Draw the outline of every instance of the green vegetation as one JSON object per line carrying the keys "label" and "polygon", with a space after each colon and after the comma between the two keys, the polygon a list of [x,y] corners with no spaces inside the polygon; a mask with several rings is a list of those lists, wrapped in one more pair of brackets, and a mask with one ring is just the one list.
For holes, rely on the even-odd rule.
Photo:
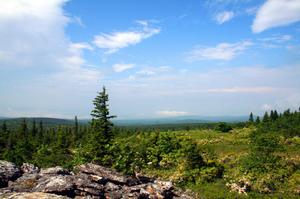
{"label": "green vegetation", "polygon": [[[280,114],[275,110],[266,112],[262,120],[251,113],[248,122],[235,124],[219,123],[183,125],[165,125],[134,127],[114,127],[110,120],[115,116],[109,115],[108,96],[104,87],[94,101],[94,109],[91,114],[93,118],[90,124],[80,124],[76,116],[73,124],[45,126],[42,121],[20,119],[18,124],[8,125],[5,121],[1,124],[0,133],[0,158],[14,162],[19,165],[25,162],[33,163],[41,167],[46,167],[59,165],[69,168],[85,162],[94,162],[114,168],[127,174],[141,173],[155,177],[172,180],[176,185],[193,190],[201,198],[297,198],[300,190],[300,112],[288,110]],[[231,192],[229,186],[235,183],[240,187],[247,185],[247,195]]]}

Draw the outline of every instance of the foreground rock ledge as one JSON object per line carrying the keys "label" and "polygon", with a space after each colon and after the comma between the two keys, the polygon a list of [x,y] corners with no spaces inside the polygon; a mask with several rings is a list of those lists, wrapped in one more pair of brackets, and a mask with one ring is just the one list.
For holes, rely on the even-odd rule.
{"label": "foreground rock ledge", "polygon": [[44,169],[40,169],[27,163],[23,164],[20,169],[12,163],[4,161],[0,161],[0,198],[19,199],[57,199],[75,198],[78,199],[120,199],[124,198],[141,199],[157,199],[175,199],[177,198],[190,199],[194,198],[173,186],[172,182],[156,180],[142,175],[134,176],[125,176],[111,169],[94,164],[89,163],[75,167],[73,173],[61,167],[56,167]]}

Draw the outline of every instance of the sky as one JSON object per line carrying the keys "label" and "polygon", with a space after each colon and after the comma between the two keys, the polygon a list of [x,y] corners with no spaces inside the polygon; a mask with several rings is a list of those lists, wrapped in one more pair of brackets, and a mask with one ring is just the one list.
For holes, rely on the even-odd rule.
{"label": "sky", "polygon": [[272,109],[283,110],[288,108],[297,109],[300,105],[300,0],[142,0],[46,0],[0,0],[0,116],[15,117],[49,117],[72,118],[76,115],[80,118],[89,118],[93,108],[92,101],[104,85],[108,89],[109,99],[110,114],[117,115],[119,119],[150,118],[197,115],[204,116],[247,115],[252,111],[256,116]]}

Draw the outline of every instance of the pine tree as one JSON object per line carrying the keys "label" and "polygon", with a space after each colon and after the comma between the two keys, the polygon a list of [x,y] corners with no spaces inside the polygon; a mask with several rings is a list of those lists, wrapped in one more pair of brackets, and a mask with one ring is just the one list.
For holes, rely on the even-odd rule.
{"label": "pine tree", "polygon": [[85,155],[86,155],[85,159],[88,161],[94,160],[92,161],[100,162],[103,164],[108,164],[106,158],[109,153],[108,149],[110,144],[113,137],[113,133],[112,129],[113,125],[110,119],[116,116],[110,116],[108,106],[108,95],[104,86],[102,92],[99,92],[97,97],[93,101],[94,106],[94,110],[92,110],[91,114],[92,118],[91,127],[89,134],[87,146],[86,144],[85,149]]}
{"label": "pine tree", "polygon": [[110,116],[109,110],[108,107],[108,95],[106,92],[106,90],[104,86],[102,92],[99,92],[97,97],[95,98],[93,102],[94,106],[94,111],[93,109],[91,113],[92,119],[92,126],[93,130],[98,132],[102,132],[103,136],[103,140],[104,138],[107,143],[111,141],[112,136],[112,129],[113,123],[109,120],[115,117],[116,116]]}
{"label": "pine tree", "polygon": [[31,135],[34,139],[37,134],[37,131],[36,122],[37,121],[33,120],[31,132]]}
{"label": "pine tree", "polygon": [[78,120],[77,116],[75,116],[74,123],[74,141],[78,140],[79,136],[79,131],[78,133],[79,129]]}
{"label": "pine tree", "polygon": [[257,115],[255,123],[258,124],[260,123],[260,117],[258,116]]}
{"label": "pine tree", "polygon": [[3,130],[1,131],[5,133],[6,131],[7,133],[7,126],[5,121],[4,121],[1,128]]}
{"label": "pine tree", "polygon": [[252,123],[254,122],[253,113],[251,111],[249,118],[249,122]]}
{"label": "pine tree", "polygon": [[274,114],[273,110],[271,110],[270,114],[270,118],[273,122],[275,119],[274,118]]}
{"label": "pine tree", "polygon": [[263,115],[263,120],[261,121],[265,122],[268,122],[269,121],[269,117],[268,112],[265,112],[264,117]]}
{"label": "pine tree", "polygon": [[273,116],[274,120],[277,120],[279,116],[277,110],[275,110]]}
{"label": "pine tree", "polygon": [[43,144],[44,136],[44,129],[42,120],[39,121],[38,134],[38,139],[40,142],[40,144]]}

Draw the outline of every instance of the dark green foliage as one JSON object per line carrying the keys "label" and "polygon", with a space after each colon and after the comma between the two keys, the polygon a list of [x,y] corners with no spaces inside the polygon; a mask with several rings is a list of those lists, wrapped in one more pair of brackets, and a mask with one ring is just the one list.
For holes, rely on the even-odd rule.
{"label": "dark green foliage", "polygon": [[224,122],[221,122],[217,125],[216,130],[218,131],[225,132],[229,132],[231,129],[232,131],[232,129],[231,125],[228,124]]}
{"label": "dark green foliage", "polygon": [[88,136],[87,143],[85,146],[85,156],[84,158],[88,161],[93,161],[107,165],[111,164],[109,149],[113,136],[113,123],[109,120],[116,116],[110,116],[108,105],[108,95],[106,91],[105,87],[103,87],[102,92],[99,92],[97,97],[93,100],[94,108],[91,113],[92,119],[91,126],[91,130]]}
{"label": "dark green foliage", "polygon": [[266,111],[263,118],[262,123],[256,122],[256,124],[259,124],[258,127],[261,131],[266,132],[271,132],[285,136],[286,138],[296,136],[300,136],[300,112],[296,111],[292,112],[289,109],[279,114],[276,110],[272,110],[270,113],[270,117]]}
{"label": "dark green foliage", "polygon": [[276,152],[283,150],[283,148],[277,135],[273,133],[264,132],[260,130],[256,130],[258,131],[253,132],[250,137],[250,150],[249,154],[246,159],[244,164],[244,168],[249,171],[250,170],[254,170],[260,172],[268,172],[279,167],[280,163],[280,157],[276,155]]}
{"label": "dark green foliage", "polygon": [[257,116],[255,122],[257,124],[261,123],[260,122],[260,118],[261,117]]}
{"label": "dark green foliage", "polygon": [[268,112],[264,112],[266,113],[264,114],[262,122],[264,122],[265,123],[269,121],[269,117]]}
{"label": "dark green foliage", "polygon": [[249,118],[249,122],[251,123],[255,122],[254,121],[253,113],[251,111]]}

